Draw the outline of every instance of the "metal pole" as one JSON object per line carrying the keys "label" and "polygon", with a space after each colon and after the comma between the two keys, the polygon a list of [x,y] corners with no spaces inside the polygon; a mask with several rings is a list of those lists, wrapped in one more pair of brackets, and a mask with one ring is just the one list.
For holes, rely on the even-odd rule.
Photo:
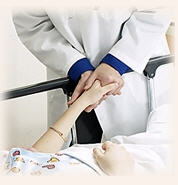
{"label": "metal pole", "polygon": [[[76,125],[76,123],[74,123],[71,129],[72,142],[71,140],[72,144],[73,145],[78,143],[77,138]],[[67,95],[67,101],[71,100],[70,99],[70,96]],[[68,107],[70,106],[69,104]]]}
{"label": "metal pole", "polygon": [[153,78],[151,78],[147,77],[147,81],[148,91],[148,98],[149,110],[150,112],[156,108],[156,102],[155,93],[154,82]]}

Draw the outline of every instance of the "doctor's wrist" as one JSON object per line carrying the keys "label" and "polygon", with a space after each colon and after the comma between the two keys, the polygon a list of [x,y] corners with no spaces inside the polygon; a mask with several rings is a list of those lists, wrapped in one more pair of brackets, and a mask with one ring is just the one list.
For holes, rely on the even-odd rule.
{"label": "doctor's wrist", "polygon": [[110,54],[107,54],[102,60],[100,63],[105,63],[109,65],[115,69],[115,70],[119,72],[120,75],[122,75],[128,72],[131,72],[132,70],[132,69],[120,60],[114,56]]}
{"label": "doctor's wrist", "polygon": [[83,58],[74,63],[70,69],[69,68],[68,74],[70,78],[71,79],[75,82],[77,83],[79,80],[82,74],[86,72],[87,71],[94,71],[95,69],[87,58]]}

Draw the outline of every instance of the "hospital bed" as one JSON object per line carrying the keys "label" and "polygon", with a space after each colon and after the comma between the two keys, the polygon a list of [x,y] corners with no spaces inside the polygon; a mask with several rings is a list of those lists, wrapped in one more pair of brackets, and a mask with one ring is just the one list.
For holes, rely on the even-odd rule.
{"label": "hospital bed", "polygon": [[[98,120],[94,111],[93,109],[90,113],[86,113],[85,111],[82,112],[76,121],[76,122],[71,130],[72,141],[71,144],[72,145],[76,143],[82,144],[93,143],[99,143],[101,140],[102,134],[102,130]],[[56,89],[61,88],[62,88],[67,97],[67,100],[69,100],[75,88],[76,84],[73,82],[67,77],[63,78],[61,78],[31,85],[14,89],[9,90],[0,94],[1,99],[4,100],[12,99],[33,94],[39,93]],[[175,60],[173,55],[164,55],[166,56],[161,56],[153,58],[150,59],[144,71],[144,75],[147,77],[148,93],[149,110],[151,111],[155,106],[154,87],[154,78],[157,70],[159,66],[166,64],[171,63]]]}

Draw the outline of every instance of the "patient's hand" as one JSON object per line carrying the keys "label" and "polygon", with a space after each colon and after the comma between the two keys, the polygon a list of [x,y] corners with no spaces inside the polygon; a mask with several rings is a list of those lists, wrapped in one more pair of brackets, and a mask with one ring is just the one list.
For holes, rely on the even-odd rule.
{"label": "patient's hand", "polygon": [[134,160],[130,153],[126,151],[126,149],[122,146],[118,144],[115,144],[109,141],[106,141],[102,146],[103,151],[104,149],[104,153],[101,149],[97,148],[94,148],[93,151],[94,156],[98,164],[103,171],[108,175],[128,175],[132,173],[133,172],[134,164]]}
{"label": "patient's hand", "polygon": [[108,92],[118,87],[118,84],[117,83],[113,83],[106,85],[102,87],[99,80],[96,80],[90,89],[86,90],[82,95],[83,97],[84,95],[88,104],[89,105],[99,102],[99,101],[103,96],[104,95]]}

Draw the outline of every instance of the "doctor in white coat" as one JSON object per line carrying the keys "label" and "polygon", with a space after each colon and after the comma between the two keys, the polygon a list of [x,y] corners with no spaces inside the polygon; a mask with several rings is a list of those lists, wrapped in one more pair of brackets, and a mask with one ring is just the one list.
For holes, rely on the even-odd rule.
{"label": "doctor in white coat", "polygon": [[148,110],[147,91],[145,79],[143,71],[147,63],[151,57],[159,56],[169,54],[169,51],[165,35],[170,23],[170,19],[159,10],[139,11],[135,8],[116,8],[112,9],[92,8],[79,9],[51,10],[46,9],[35,11],[19,11],[14,14],[13,19],[19,37],[26,47],[45,65],[57,73],[63,75],[67,75],[78,84],[73,94],[70,104],[82,93],[84,89],[90,88],[95,79],[99,79],[103,85],[113,82],[118,82],[119,87],[105,96],[96,104],[87,108],[86,111],[89,111],[94,108],[103,131],[103,141],[107,140],[118,135],[130,135],[146,131],[146,126],[148,114]]}

